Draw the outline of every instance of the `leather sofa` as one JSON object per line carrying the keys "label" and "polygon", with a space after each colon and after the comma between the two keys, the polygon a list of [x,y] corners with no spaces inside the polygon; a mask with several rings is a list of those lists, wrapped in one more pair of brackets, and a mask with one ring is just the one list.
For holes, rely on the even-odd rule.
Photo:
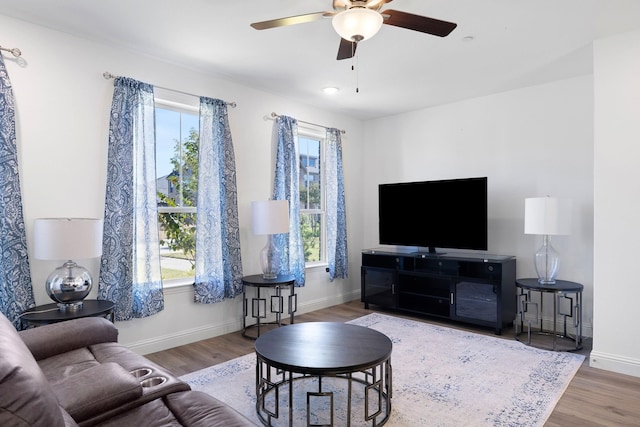
{"label": "leather sofa", "polygon": [[83,318],[47,325],[18,332],[7,318],[0,314],[0,426],[10,427],[35,426],[51,427],[66,426],[170,426],[227,427],[256,425],[227,405],[207,394],[190,389],[190,386],[157,364],[117,343],[118,331],[112,323],[101,317]]}

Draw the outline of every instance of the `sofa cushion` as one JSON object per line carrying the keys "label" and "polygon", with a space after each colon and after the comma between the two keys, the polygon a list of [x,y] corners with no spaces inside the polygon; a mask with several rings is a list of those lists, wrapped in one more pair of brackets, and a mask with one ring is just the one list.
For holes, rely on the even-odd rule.
{"label": "sofa cushion", "polygon": [[139,382],[131,373],[114,362],[97,365],[64,379],[52,386],[61,406],[78,422],[85,420],[102,413],[118,407],[138,398],[142,395],[142,387]]}
{"label": "sofa cushion", "polygon": [[51,387],[29,350],[22,340],[12,324],[4,315],[0,315],[0,426],[32,426],[61,427],[65,426],[65,419]]}
{"label": "sofa cushion", "polygon": [[52,383],[56,383],[100,364],[95,358],[92,352],[87,348],[82,348],[42,359],[37,362],[44,373],[48,381]]}

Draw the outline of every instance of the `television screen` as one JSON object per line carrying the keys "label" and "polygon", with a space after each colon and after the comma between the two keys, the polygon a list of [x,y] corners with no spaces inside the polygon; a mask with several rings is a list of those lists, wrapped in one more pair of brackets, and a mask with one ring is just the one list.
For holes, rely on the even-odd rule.
{"label": "television screen", "polygon": [[482,250],[488,250],[487,225],[487,177],[384,184],[379,184],[379,244],[425,247],[431,252],[435,252],[435,248]]}

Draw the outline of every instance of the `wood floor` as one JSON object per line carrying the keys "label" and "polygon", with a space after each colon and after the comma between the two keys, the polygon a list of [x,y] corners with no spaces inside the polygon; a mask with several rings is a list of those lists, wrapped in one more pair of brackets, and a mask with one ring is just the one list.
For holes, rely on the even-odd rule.
{"label": "wood floor", "polygon": [[[587,358],[577,373],[546,423],[545,427],[568,426],[640,426],[640,378],[624,375],[589,367]],[[145,356],[179,376],[253,352],[254,341],[243,337],[239,331],[194,343],[147,355]],[[313,321],[348,321],[375,311],[385,312],[377,309],[365,310],[359,300],[308,313],[296,317],[295,323]],[[448,322],[440,324],[455,328],[492,335],[492,331],[466,327]],[[586,339],[585,348],[580,352],[587,357],[591,347],[590,341]],[[507,330],[500,336],[506,339],[513,339],[513,330]],[[440,323],[433,319],[411,317],[412,319],[432,323]],[[396,312],[388,313],[397,316],[403,316]]]}

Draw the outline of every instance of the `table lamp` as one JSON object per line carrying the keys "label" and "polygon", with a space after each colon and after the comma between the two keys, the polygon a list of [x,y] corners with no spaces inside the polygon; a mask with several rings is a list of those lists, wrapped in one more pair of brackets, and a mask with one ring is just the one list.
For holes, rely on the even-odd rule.
{"label": "table lamp", "polygon": [[570,234],[571,228],[571,200],[548,197],[525,198],[525,225],[524,230],[525,234],[534,234],[543,235],[543,243],[539,250],[534,254],[534,262],[538,278],[539,284],[555,284],[559,266],[559,253],[550,245],[550,235],[566,235]]}
{"label": "table lamp", "polygon": [[263,273],[263,278],[267,280],[272,280],[276,278],[279,272],[282,254],[282,249],[273,244],[273,235],[285,233],[289,233],[289,205],[287,200],[268,200],[266,201],[256,201],[252,202],[253,233],[257,235],[268,235],[267,243],[260,253],[260,261]]}
{"label": "table lamp", "polygon": [[92,287],[92,277],[87,269],[78,265],[72,260],[95,258],[102,255],[102,239],[103,223],[102,219],[84,218],[43,218],[34,220],[34,258],[43,260],[66,261],[49,275],[46,281],[46,290],[50,298],[57,303],[60,311],[76,311],[82,308],[83,300],[89,293]]}

